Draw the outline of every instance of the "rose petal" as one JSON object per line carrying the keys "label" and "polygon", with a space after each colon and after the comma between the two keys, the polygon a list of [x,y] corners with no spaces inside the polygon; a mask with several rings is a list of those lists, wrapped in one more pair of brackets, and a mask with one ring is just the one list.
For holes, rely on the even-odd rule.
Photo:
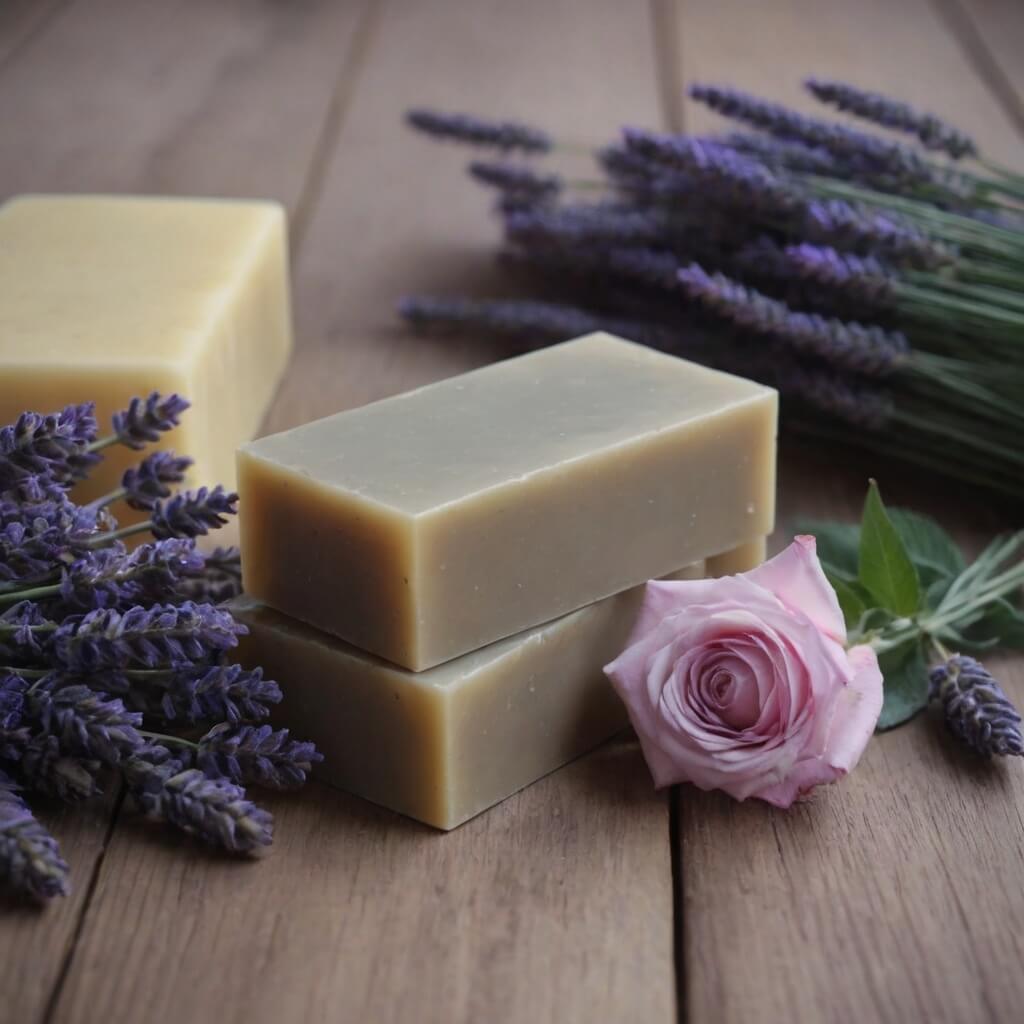
{"label": "rose petal", "polygon": [[780,554],[745,574],[747,580],[770,591],[788,608],[802,613],[821,631],[841,644],[845,644],[846,636],[845,622],[834,590],[825,576],[816,554],[816,541],[813,536],[802,535],[795,538],[794,542]]}
{"label": "rose petal", "polygon": [[853,679],[836,697],[837,704],[829,735],[828,746],[828,759],[834,767],[845,773],[851,771],[856,765],[875,729],[882,706],[883,694],[883,680],[875,651],[868,645],[859,645],[846,652],[853,672]]}

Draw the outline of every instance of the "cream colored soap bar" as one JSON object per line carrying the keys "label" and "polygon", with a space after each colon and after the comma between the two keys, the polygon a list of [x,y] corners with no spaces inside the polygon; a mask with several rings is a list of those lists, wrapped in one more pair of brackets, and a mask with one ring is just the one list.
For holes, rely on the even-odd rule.
{"label": "cream colored soap bar", "polygon": [[241,532],[246,591],[269,605],[406,667],[422,670],[507,636],[771,530],[774,512],[776,394],[771,389],[598,333],[253,442],[239,450]]}
{"label": "cream colored soap bar", "polygon": [[[242,640],[239,655],[244,664],[261,667],[281,684],[285,697],[278,719],[299,737],[314,740],[326,758],[316,774],[346,790],[442,829],[451,829],[610,737],[628,723],[625,711],[601,669],[618,654],[628,637],[644,588],[638,587],[419,674],[401,669],[244,597],[231,604],[232,613],[251,630]],[[680,578],[700,577],[703,567],[698,564],[676,575]]]}
{"label": "cream colored soap bar", "polygon": [[[12,421],[24,408],[49,412],[68,403],[95,400],[102,431],[109,429],[110,416],[136,394],[179,392],[193,404],[167,440],[167,445],[194,458],[193,482],[233,486],[235,447],[255,434],[285,366],[291,346],[286,225],[282,207],[266,202],[77,196],[25,196],[0,207],[0,423]],[[114,447],[91,483],[92,493],[108,489],[137,454]]]}

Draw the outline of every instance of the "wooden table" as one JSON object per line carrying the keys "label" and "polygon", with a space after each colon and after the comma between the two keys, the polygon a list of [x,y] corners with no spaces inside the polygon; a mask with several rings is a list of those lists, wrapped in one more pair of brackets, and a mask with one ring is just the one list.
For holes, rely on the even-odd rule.
{"label": "wooden table", "polygon": [[[2,1022],[421,1022],[914,1021],[1020,1021],[1024,981],[1024,765],[982,765],[959,751],[929,715],[873,741],[857,773],[789,814],[687,789],[654,794],[634,742],[613,742],[446,836],[318,784],[295,798],[268,800],[279,821],[272,855],[242,864],[138,819],[115,795],[86,809],[44,811],[74,868],[75,895],[42,913],[0,903],[0,1018]],[[685,80],[728,81],[807,106],[798,82],[806,72],[851,79],[934,109],[974,132],[992,156],[1024,166],[1024,7],[1019,0],[654,0],[650,5],[613,0],[7,0],[0,8],[0,193],[48,190],[271,196],[291,210],[299,351],[265,428],[271,431],[473,367],[500,353],[493,346],[413,338],[392,315],[403,291],[491,292],[501,287],[489,256],[495,235],[484,197],[462,179],[463,153],[411,136],[399,121],[413,103],[523,117],[580,141],[603,140],[621,123],[703,129],[713,118],[682,98]],[[973,546],[1010,518],[990,511],[984,499],[893,465],[788,445],[783,450],[779,547],[794,513],[855,515],[869,471],[880,477],[888,498],[929,510]],[[1024,702],[1022,662],[992,659],[1008,689]]]}

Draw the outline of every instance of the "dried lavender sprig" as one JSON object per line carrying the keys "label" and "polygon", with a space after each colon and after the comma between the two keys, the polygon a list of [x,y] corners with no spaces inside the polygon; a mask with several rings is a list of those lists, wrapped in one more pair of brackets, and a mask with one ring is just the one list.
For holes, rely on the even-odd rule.
{"label": "dried lavender sprig", "polygon": [[825,149],[800,142],[753,133],[733,132],[713,140],[757,161],[774,171],[790,171],[827,176],[848,177],[857,177],[857,167],[849,161],[839,161]]}
{"label": "dried lavender sprig", "polygon": [[997,682],[979,662],[969,656],[953,655],[944,663],[933,668],[930,674],[930,698],[940,700],[947,725],[955,735],[982,756],[1024,756],[1024,736],[1021,731],[1021,716]]}
{"label": "dried lavender sprig", "polygon": [[246,627],[234,620],[230,613],[211,605],[186,601],[178,605],[156,604],[148,607],[136,606],[122,612],[115,609],[98,609],[67,619],[56,629],[48,646],[48,653],[53,662],[71,671],[86,673],[125,668],[135,665],[151,668],[161,665],[180,665],[210,657],[236,645],[238,636],[247,632]]}
{"label": "dried lavender sprig", "polygon": [[185,581],[178,586],[178,593],[198,603],[220,604],[242,593],[242,582],[240,550],[236,547],[216,547],[213,552],[204,553],[204,567],[202,573],[193,579]]}
{"label": "dried lavender sprig", "polygon": [[57,896],[66,896],[70,891],[68,866],[61,856],[57,842],[35,817],[27,805],[18,794],[18,788],[11,778],[0,770],[0,877],[16,890],[24,892],[42,904]]}
{"label": "dried lavender sprig", "polygon": [[29,730],[23,723],[29,682],[18,674],[2,674],[0,678],[0,759],[10,761],[19,760],[29,739]]}
{"label": "dried lavender sprig", "polygon": [[505,162],[472,161],[468,167],[471,177],[485,185],[499,189],[508,196],[528,199],[532,201],[549,200],[557,196],[564,186],[562,178],[558,174],[540,172],[527,165]]}
{"label": "dried lavender sprig", "polygon": [[909,147],[858,131],[841,124],[806,116],[783,106],[734,89],[694,83],[688,95],[725,116],[746,122],[777,137],[800,141],[808,145],[821,147],[839,158],[865,161],[894,179],[909,184],[933,184],[935,180],[931,166]]}
{"label": "dried lavender sprig", "polygon": [[164,820],[210,843],[238,853],[250,853],[272,842],[273,821],[272,816],[247,799],[244,789],[224,779],[208,779],[201,770],[186,767],[179,757],[158,744],[150,744],[125,763],[124,774],[129,790],[142,811],[149,817]]}
{"label": "dried lavender sprig", "polygon": [[738,326],[755,333],[768,335],[786,343],[794,352],[817,357],[834,366],[870,376],[885,376],[893,372],[904,360],[909,348],[904,335],[880,328],[792,310],[784,303],[770,298],[719,273],[709,274],[696,263],[679,271],[679,279],[687,294],[717,315]]}
{"label": "dried lavender sprig", "polygon": [[494,147],[504,151],[516,150],[541,153],[550,151],[553,147],[553,141],[549,134],[540,129],[520,122],[510,121],[489,121],[467,114],[447,113],[426,109],[413,109],[406,113],[407,123],[414,128],[433,137],[482,146]]}
{"label": "dried lavender sprig", "polygon": [[133,398],[126,409],[115,413],[112,419],[114,435],[93,443],[94,451],[113,443],[120,443],[132,449],[141,449],[147,444],[159,440],[161,434],[178,426],[180,415],[191,406],[187,400],[176,394],[165,397],[155,390],[145,399]]}
{"label": "dried lavender sprig", "polygon": [[65,685],[61,676],[54,674],[32,687],[29,693],[29,712],[32,724],[36,725],[51,739],[56,739],[62,752],[69,752],[77,757],[90,759],[113,765],[118,764],[142,745],[143,740],[137,730],[142,726],[142,713],[127,710],[120,699],[110,697],[83,684]]}
{"label": "dried lavender sprig", "polygon": [[83,478],[100,457],[89,452],[89,447],[95,440],[97,429],[93,402],[66,406],[58,413],[43,415],[32,412],[24,412],[15,423],[0,429],[0,493],[34,477],[64,486]]}
{"label": "dried lavender sprig", "polygon": [[176,456],[172,451],[160,450],[152,453],[140,462],[138,466],[126,470],[122,477],[121,493],[112,497],[123,497],[130,507],[141,510],[151,511],[157,501],[168,497],[173,493],[170,485],[183,482],[186,470],[193,464],[192,458]]}
{"label": "dried lavender sprig", "polygon": [[279,703],[283,696],[276,681],[264,678],[261,668],[247,670],[237,664],[221,664],[179,673],[167,679],[153,678],[150,684],[163,688],[154,701],[139,682],[128,690],[126,698],[133,705],[160,715],[169,721],[179,721],[190,724],[206,721],[225,721],[234,724],[265,719],[269,714],[269,705]]}
{"label": "dried lavender sprig", "polygon": [[227,516],[236,514],[238,497],[236,493],[226,491],[220,484],[211,489],[204,487],[176,495],[169,500],[156,502],[153,508],[149,530],[159,540],[175,537],[194,537],[207,534],[211,530],[219,528],[228,521]]}
{"label": "dried lavender sprig", "polygon": [[69,755],[62,747],[57,735],[37,734],[29,739],[23,751],[19,766],[21,775],[28,786],[45,794],[67,802],[78,802],[100,794],[97,777],[102,763],[96,759]]}
{"label": "dried lavender sprig", "polygon": [[288,729],[275,730],[269,725],[256,726],[219,724],[198,740],[196,759],[198,766],[210,777],[223,777],[239,785],[257,784],[278,789],[293,788],[304,784],[313,764],[324,759],[311,742],[290,740]]}
{"label": "dried lavender sprig", "polygon": [[967,156],[978,156],[978,147],[972,138],[951,124],[934,115],[917,111],[907,103],[898,101],[879,93],[860,89],[845,83],[811,77],[804,80],[804,85],[818,100],[880,125],[914,135],[927,149],[943,151],[957,159]]}
{"label": "dried lavender sprig", "polygon": [[552,209],[539,207],[510,211],[505,218],[505,233],[508,241],[519,245],[554,244],[575,246],[598,242],[605,242],[616,245],[656,244],[672,231],[672,220],[664,211],[629,207],[620,204],[599,203],[595,204],[579,204]]}
{"label": "dried lavender sprig", "polygon": [[894,274],[887,266],[873,256],[861,256],[827,247],[804,244],[784,247],[784,256],[790,266],[800,275],[816,283],[845,292],[876,310],[890,310],[896,302]]}

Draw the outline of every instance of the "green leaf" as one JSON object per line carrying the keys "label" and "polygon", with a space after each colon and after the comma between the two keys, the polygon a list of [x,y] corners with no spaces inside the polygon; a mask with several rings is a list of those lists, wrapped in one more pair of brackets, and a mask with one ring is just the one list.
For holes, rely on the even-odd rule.
{"label": "green leaf", "polygon": [[879,662],[884,682],[883,705],[877,726],[877,731],[884,731],[899,725],[908,720],[924,708],[928,702],[928,667],[923,656],[922,641],[918,639],[880,655]]}
{"label": "green leaf", "polygon": [[826,572],[828,580],[835,591],[847,628],[851,630],[857,627],[867,609],[865,601],[854,585],[835,573]]}
{"label": "green leaf", "polygon": [[858,566],[858,551],[860,540],[860,527],[856,524],[839,523],[823,520],[804,519],[794,524],[794,533],[799,534],[810,534],[815,536],[817,544],[817,555],[826,572],[841,577],[848,582],[857,578]]}
{"label": "green leaf", "polygon": [[879,604],[899,616],[911,616],[920,608],[920,585],[914,565],[901,538],[889,518],[881,499],[876,482],[871,481],[865,503],[861,529],[858,569],[859,580]]}
{"label": "green leaf", "polygon": [[917,571],[920,582],[926,589],[928,602],[937,604],[954,578],[964,571],[966,565],[961,551],[946,531],[934,520],[911,510],[893,508],[888,510],[889,519],[902,541]]}

